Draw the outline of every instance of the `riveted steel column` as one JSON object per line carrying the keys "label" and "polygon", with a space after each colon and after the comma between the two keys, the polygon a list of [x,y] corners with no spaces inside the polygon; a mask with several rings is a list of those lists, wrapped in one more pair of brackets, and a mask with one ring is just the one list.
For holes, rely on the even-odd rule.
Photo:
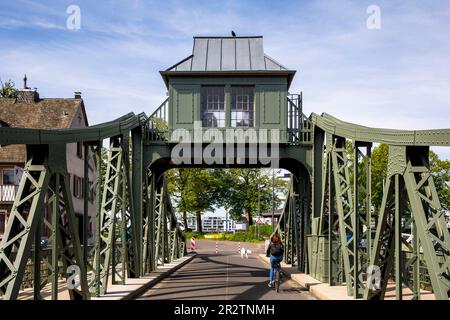
{"label": "riveted steel column", "polygon": [[59,271],[58,258],[59,254],[58,245],[60,234],[59,228],[60,210],[60,204],[59,206],[60,198],[60,194],[59,190],[60,186],[60,176],[57,172],[54,177],[52,188],[53,189],[52,204],[51,229],[52,233],[51,237],[52,245],[52,255],[51,259],[52,269],[52,280],[51,278],[52,286],[52,300],[56,300],[58,295],[58,277]]}
{"label": "riveted steel column", "polygon": [[102,195],[102,182],[105,177],[102,176],[102,148],[103,142],[101,139],[97,144],[95,151],[96,167],[97,171],[95,187],[96,188],[95,205],[96,210],[95,219],[96,230],[95,235],[95,245],[93,249],[94,251],[93,274],[94,274],[92,282],[90,284],[91,292],[95,294],[98,298],[100,295],[100,287],[101,265],[101,253],[100,255],[101,247],[101,217]]}
{"label": "riveted steel column", "polygon": [[61,182],[61,192],[65,207],[65,211],[67,222],[67,227],[60,216],[60,227],[61,233],[60,240],[61,238],[62,262],[64,272],[68,272],[67,266],[78,266],[80,272],[79,276],[80,284],[79,283],[80,288],[75,285],[72,290],[69,287],[69,293],[72,301],[81,299],[86,300],[90,299],[89,290],[87,280],[87,274],[82,252],[81,247],[81,243],[79,238],[77,224],[70,191],[68,174],[61,174],[62,181]]}
{"label": "riveted steel column", "polygon": [[413,300],[420,300],[420,244],[418,235],[417,231],[417,227],[415,221],[413,223],[413,254],[415,258],[414,262],[413,263]]}
{"label": "riveted steel column", "polygon": [[34,242],[33,269],[33,284],[34,300],[41,300],[40,290],[41,284],[41,277],[40,273],[41,269],[40,267],[41,261],[41,254],[40,245],[41,235],[42,223],[43,222],[39,221],[36,230]]}
{"label": "riveted steel column", "polygon": [[353,275],[354,283],[353,292],[353,296],[355,299],[359,297],[360,284],[358,280],[360,272],[359,267],[359,246],[360,240],[359,229],[360,225],[359,212],[359,165],[359,154],[358,145],[354,143],[354,159],[353,163],[354,177],[354,201],[355,205],[354,209],[354,213],[351,218],[352,219],[353,229]]}
{"label": "riveted steel column", "polygon": [[143,133],[141,127],[132,130],[132,167],[131,190],[134,214],[133,221],[134,226],[133,235],[135,242],[136,249],[135,262],[135,271],[137,277],[142,276],[144,273],[142,265],[143,242],[140,240],[143,239],[143,197],[144,179],[143,175],[144,171],[143,164],[143,141],[142,137]]}
{"label": "riveted steel column", "polygon": [[347,287],[347,294],[352,296],[354,284],[354,280],[352,271],[354,267],[353,262],[354,250],[353,252],[354,228],[352,221],[354,214],[353,196],[351,190],[348,164],[348,160],[346,152],[346,143],[344,138],[337,137],[331,154],[332,162],[332,167],[334,178],[334,187],[336,194],[336,206],[339,222],[339,231],[344,269],[345,279]]}
{"label": "riveted steel column", "polygon": [[112,250],[115,250],[113,243],[116,236],[115,231],[115,223],[118,210],[119,201],[119,189],[122,176],[122,149],[119,142],[119,137],[114,137],[110,139],[110,149],[108,153],[108,160],[104,182],[103,192],[101,205],[100,218],[100,246],[96,254],[100,260],[99,280],[100,282],[100,294],[106,293],[108,284],[109,269],[112,265],[112,273],[116,272],[116,265],[111,264]]}
{"label": "riveted steel column", "polygon": [[146,193],[145,201],[145,213],[143,231],[143,267],[144,273],[147,273],[153,271],[154,261],[154,254],[155,250],[154,245],[154,233],[155,235],[154,227],[154,202],[156,186],[155,178],[155,174],[150,171],[147,171],[145,182],[147,180],[145,189]]}
{"label": "riveted steel column", "polygon": [[394,231],[395,235],[395,272],[396,294],[396,300],[402,300],[402,272],[401,263],[402,259],[401,246],[401,225],[400,202],[400,198],[399,200],[400,192],[399,176],[397,173],[394,177],[395,191],[394,190],[395,198],[395,215],[394,217],[395,227]]}
{"label": "riveted steel column", "polygon": [[302,244],[301,237],[303,237],[302,227],[302,223],[301,208],[299,201],[299,176],[294,180],[293,184],[291,197],[292,197],[291,207],[292,217],[293,235],[294,239],[293,244],[293,250],[295,250],[295,254],[293,254],[294,260],[297,265],[297,269],[300,271],[303,269],[301,264],[302,260],[301,251]]}
{"label": "riveted steel column", "polygon": [[[354,298],[359,298],[363,294],[365,285],[364,282],[364,275],[368,268],[368,263],[370,255],[371,239],[371,185],[371,177],[370,173],[371,169],[371,144],[363,143],[357,141],[353,143],[354,152],[353,171],[353,180],[354,213],[352,219],[354,239],[353,244],[353,276],[355,284],[353,294]],[[365,153],[360,150],[365,148]],[[365,246],[362,241],[362,240],[365,240]]]}
{"label": "riveted steel column", "polygon": [[[323,165],[324,161],[324,141],[325,135],[324,131],[317,127],[314,127],[314,141],[313,150],[314,154],[313,169],[313,177],[312,181],[313,187],[312,202],[313,206],[312,207],[313,217],[321,217],[322,207],[324,192],[324,184],[323,173],[326,172]],[[321,230],[317,232],[320,234]]]}
{"label": "riveted steel column", "polygon": [[154,249],[153,263],[153,267],[152,271],[156,270],[160,259],[162,256],[162,263],[164,260],[164,239],[163,230],[164,208],[164,199],[163,184],[163,180],[160,180],[156,189],[153,208],[154,215],[154,219],[149,221],[153,221],[154,227],[154,241],[152,246]]}

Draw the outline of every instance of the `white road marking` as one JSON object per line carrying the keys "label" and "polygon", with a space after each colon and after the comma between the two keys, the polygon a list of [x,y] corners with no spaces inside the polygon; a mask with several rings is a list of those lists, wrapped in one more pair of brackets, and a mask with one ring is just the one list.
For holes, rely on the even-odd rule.
{"label": "white road marking", "polygon": [[226,272],[227,276],[226,281],[226,298],[228,301],[228,283],[229,277],[228,273],[229,263],[229,255],[227,255],[227,265]]}

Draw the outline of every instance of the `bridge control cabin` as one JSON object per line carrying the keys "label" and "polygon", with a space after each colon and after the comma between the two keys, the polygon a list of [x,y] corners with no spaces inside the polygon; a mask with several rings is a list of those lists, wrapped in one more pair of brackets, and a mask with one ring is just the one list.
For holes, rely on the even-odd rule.
{"label": "bridge control cabin", "polygon": [[204,129],[209,128],[216,128],[220,130],[229,128],[280,129],[280,143],[302,143],[311,138],[301,134],[306,119],[301,112],[301,95],[289,95],[288,93],[295,71],[285,67],[264,53],[263,36],[251,36],[249,37],[194,37],[193,49],[192,54],[166,70],[160,72],[168,89],[169,97],[152,116],[166,120],[170,132],[178,128],[182,129],[193,130],[195,121],[199,121]]}

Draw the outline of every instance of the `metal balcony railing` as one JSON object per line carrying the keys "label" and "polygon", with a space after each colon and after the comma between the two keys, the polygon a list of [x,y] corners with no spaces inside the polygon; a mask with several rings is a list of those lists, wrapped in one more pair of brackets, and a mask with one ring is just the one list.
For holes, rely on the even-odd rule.
{"label": "metal balcony railing", "polygon": [[169,112],[169,97],[150,115],[149,119],[146,136],[149,141],[168,141],[168,134]]}
{"label": "metal balcony railing", "polygon": [[0,185],[0,202],[14,202],[15,197],[18,189],[18,186],[14,185]]}
{"label": "metal balcony railing", "polygon": [[302,93],[298,94],[289,94],[287,98],[287,115],[288,119],[287,124],[287,132],[288,136],[287,139],[289,143],[296,144],[312,144],[312,124],[310,120],[303,114],[302,109]]}

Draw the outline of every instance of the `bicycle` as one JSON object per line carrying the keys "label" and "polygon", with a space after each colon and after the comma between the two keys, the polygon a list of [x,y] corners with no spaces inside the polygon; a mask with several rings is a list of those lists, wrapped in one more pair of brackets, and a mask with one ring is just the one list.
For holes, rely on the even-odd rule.
{"label": "bicycle", "polygon": [[279,292],[279,288],[281,280],[282,274],[281,265],[279,260],[277,259],[276,259],[273,261],[274,265],[274,289],[275,289],[278,294]]}

